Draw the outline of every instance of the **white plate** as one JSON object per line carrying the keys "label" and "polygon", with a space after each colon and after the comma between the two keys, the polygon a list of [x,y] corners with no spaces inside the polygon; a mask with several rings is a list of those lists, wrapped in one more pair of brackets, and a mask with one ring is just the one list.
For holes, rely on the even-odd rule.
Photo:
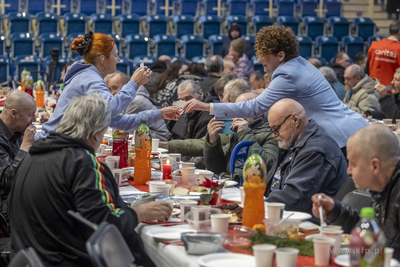
{"label": "white plate", "polygon": [[146,234],[154,238],[157,242],[166,241],[180,240],[181,238],[181,233],[188,232],[195,232],[197,231],[187,228],[181,228],[167,227],[169,228],[163,227],[156,227],[152,229],[148,230]]}
{"label": "white plate", "polygon": [[[335,258],[334,261],[337,264],[344,267],[350,267],[350,255],[346,254],[344,255],[340,255]],[[390,267],[399,267],[400,265],[400,264],[396,259],[392,259],[390,263]]]}
{"label": "white plate", "polygon": [[173,208],[172,213],[171,215],[175,216],[179,214],[180,214],[181,210],[177,208]]}
{"label": "white plate", "polygon": [[[299,212],[284,211],[283,215],[283,219],[284,218],[288,217],[291,213],[295,213],[288,219],[293,220],[307,220],[312,218],[312,216],[311,215],[307,213]],[[265,212],[265,217],[268,218],[267,208],[265,208],[266,214]]]}
{"label": "white plate", "polygon": [[[307,236],[306,235],[305,240],[307,240],[312,241],[315,237],[319,237],[322,235],[320,234],[312,234]],[[348,247],[349,245],[349,243],[345,242],[341,242],[341,247]]]}
{"label": "white plate", "polygon": [[168,152],[168,149],[162,148],[158,148],[158,151],[152,151],[151,153],[153,154],[164,153]]}
{"label": "white plate", "polygon": [[198,260],[199,265],[203,267],[219,267],[223,266],[236,267],[251,267],[255,266],[255,260],[253,256],[243,254],[233,253],[213,253],[215,254],[211,254],[200,257]]}
{"label": "white plate", "polygon": [[239,194],[239,196],[233,195],[222,195],[221,198],[225,200],[230,202],[241,203],[241,198]]}
{"label": "white plate", "polygon": [[[228,180],[230,181],[225,181],[225,187],[229,187],[236,186],[238,183],[236,181],[232,181]],[[219,183],[222,183],[222,181],[219,181]]]}

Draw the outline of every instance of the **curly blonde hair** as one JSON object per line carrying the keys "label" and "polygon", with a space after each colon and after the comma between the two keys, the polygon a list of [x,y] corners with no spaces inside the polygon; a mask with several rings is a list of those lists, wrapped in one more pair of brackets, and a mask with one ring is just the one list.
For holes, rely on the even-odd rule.
{"label": "curly blonde hair", "polygon": [[275,54],[275,55],[281,51],[285,52],[285,56],[284,61],[288,61],[298,56],[298,50],[299,46],[298,41],[291,28],[287,28],[283,26],[266,26],[261,29],[257,34],[255,43],[256,55],[258,57],[263,57],[270,54]]}

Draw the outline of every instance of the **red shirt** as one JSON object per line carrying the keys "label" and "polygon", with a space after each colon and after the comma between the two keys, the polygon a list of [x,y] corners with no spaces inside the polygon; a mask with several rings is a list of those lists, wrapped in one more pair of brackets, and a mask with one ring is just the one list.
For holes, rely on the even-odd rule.
{"label": "red shirt", "polygon": [[396,69],[400,67],[400,43],[396,41],[388,39],[384,39],[377,41],[373,41],[368,51],[369,65],[369,76],[372,78],[377,78],[383,85],[387,86],[391,85],[391,82]]}

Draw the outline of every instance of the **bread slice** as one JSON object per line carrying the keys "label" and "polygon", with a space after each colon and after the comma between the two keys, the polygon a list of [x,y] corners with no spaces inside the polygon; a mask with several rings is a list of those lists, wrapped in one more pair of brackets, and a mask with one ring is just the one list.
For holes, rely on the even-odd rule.
{"label": "bread slice", "polygon": [[181,187],[178,187],[173,190],[173,195],[188,195],[189,193],[189,189]]}
{"label": "bread slice", "polygon": [[311,226],[299,227],[299,232],[308,234],[311,233],[319,233],[319,227],[316,225],[309,225]]}

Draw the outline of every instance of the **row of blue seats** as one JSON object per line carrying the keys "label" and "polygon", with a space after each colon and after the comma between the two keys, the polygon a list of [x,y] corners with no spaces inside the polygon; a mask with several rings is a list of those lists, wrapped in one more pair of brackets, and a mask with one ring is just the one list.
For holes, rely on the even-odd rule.
{"label": "row of blue seats", "polygon": [[[326,29],[330,29],[333,37],[340,39],[350,34],[350,24],[348,20],[344,18],[336,17],[329,18],[326,24],[324,19],[317,17],[304,17],[301,22],[296,18],[288,16],[279,16],[276,21],[277,25],[283,25],[287,27],[291,27],[294,33],[298,36],[300,24],[304,28],[306,35],[315,40],[316,36],[325,35]],[[175,16],[171,18],[173,29],[171,34],[180,38],[184,35],[195,34],[196,23],[198,22],[200,33],[206,40],[210,35],[221,34],[222,26],[222,22],[220,18],[215,16],[201,16],[197,22],[193,16],[181,16]],[[169,18],[162,15],[146,16],[146,28],[145,32],[140,32],[140,17],[133,14],[131,15],[123,15],[118,18],[119,22],[117,32],[120,36],[125,37],[129,34],[144,34],[152,38],[156,35],[161,34],[167,34]],[[228,29],[233,22],[241,26],[243,36],[250,32],[257,33],[262,27],[272,25],[276,22],[272,18],[265,16],[253,16],[250,23],[244,16],[228,16],[224,22],[225,27]],[[38,13],[36,21],[37,36],[47,33],[58,33],[60,28],[57,15],[48,13]],[[85,15],[81,14],[66,14],[64,22],[65,36],[78,33],[83,33],[87,31],[87,20]],[[115,34],[114,27],[114,19],[111,15],[103,14],[92,14],[90,22],[92,31],[108,34]],[[356,35],[361,37],[366,41],[370,36],[374,36],[377,30],[374,22],[369,18],[360,17],[353,20],[351,27],[355,29]],[[9,19],[8,24],[9,34],[20,32],[25,33],[30,31],[30,25],[29,15],[21,13],[18,19]]]}
{"label": "row of blue seats", "polygon": [[[241,15],[250,17],[256,15],[269,15],[270,0],[164,0],[79,0],[57,0],[53,5],[48,5],[48,0],[13,0],[4,0],[4,10],[6,14],[18,11],[35,14],[42,11],[64,15],[67,13],[82,13],[88,15],[95,13],[107,13],[113,16],[124,14],[137,14],[141,16],[150,15],[189,15],[196,16],[207,15],[224,17],[230,15]],[[316,11],[318,7],[320,0],[273,0],[272,4],[274,11],[277,15],[293,16],[298,14],[300,17],[305,16],[316,16]],[[341,16],[341,0],[323,0],[323,9],[327,10],[326,17],[337,16]]]}

